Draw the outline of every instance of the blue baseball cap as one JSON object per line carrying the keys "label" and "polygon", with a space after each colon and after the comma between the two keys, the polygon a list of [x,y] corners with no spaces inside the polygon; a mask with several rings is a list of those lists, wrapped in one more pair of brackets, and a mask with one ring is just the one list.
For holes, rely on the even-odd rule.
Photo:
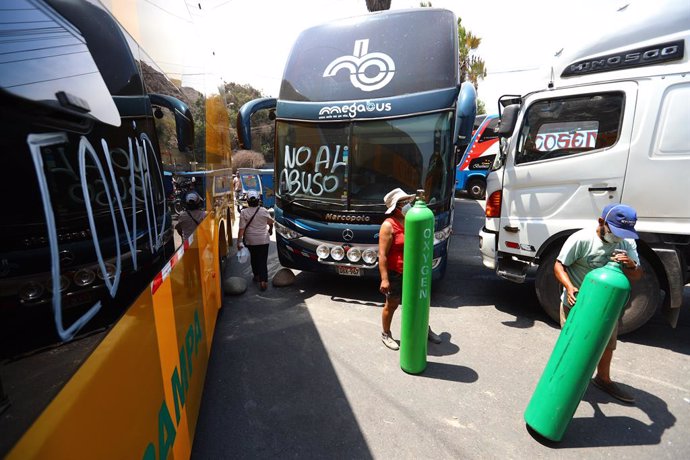
{"label": "blue baseball cap", "polygon": [[637,221],[637,216],[636,212],[632,207],[622,204],[609,204],[603,209],[601,217],[609,227],[612,232],[616,237],[637,239],[640,237],[635,230],[634,227]]}

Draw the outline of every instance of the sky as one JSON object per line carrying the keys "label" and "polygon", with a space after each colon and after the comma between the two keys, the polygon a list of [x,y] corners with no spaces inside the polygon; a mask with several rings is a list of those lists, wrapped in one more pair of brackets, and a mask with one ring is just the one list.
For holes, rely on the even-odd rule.
{"label": "sky", "polygon": [[[368,14],[364,0],[101,0],[111,9],[137,42],[143,44],[148,53],[170,77],[181,79],[183,86],[191,86],[209,93],[224,82],[249,84],[258,89],[266,96],[278,96],[284,66],[292,46],[300,32],[310,27],[336,19]],[[479,83],[478,96],[485,104],[488,113],[496,113],[498,97],[504,94],[521,94],[545,88],[550,74],[550,66],[556,52],[581,42],[596,39],[607,26],[605,18],[627,3],[646,0],[498,0],[469,2],[464,0],[432,0],[433,7],[449,9],[459,17],[466,28],[482,40],[476,52],[486,63],[487,77]],[[392,0],[391,9],[419,8],[419,0]],[[150,27],[152,17],[157,27]],[[209,70],[213,75],[213,81],[209,80]]]}
{"label": "sky", "polygon": [[[503,94],[524,94],[533,90],[545,88],[551,61],[555,53],[566,45],[590,38],[596,33],[597,19],[625,4],[624,0],[565,0],[557,2],[553,0],[501,0],[468,2],[459,0],[432,0],[433,7],[449,9],[461,18],[464,26],[483,40],[476,53],[485,60],[488,77],[479,83],[478,96],[486,105],[488,112],[496,112],[497,98]],[[250,84],[268,96],[277,96],[285,63],[293,43],[302,30],[334,19],[368,14],[364,0],[214,0],[206,32],[214,47],[216,62],[223,80]],[[392,0],[391,9],[418,8],[419,0]]]}

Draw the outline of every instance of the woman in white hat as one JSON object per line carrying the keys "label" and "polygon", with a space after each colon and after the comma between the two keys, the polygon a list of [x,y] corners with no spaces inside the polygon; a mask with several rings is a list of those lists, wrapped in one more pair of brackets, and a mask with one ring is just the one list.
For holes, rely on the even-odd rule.
{"label": "woman in white hat", "polygon": [[[379,252],[378,257],[381,280],[380,287],[380,292],[386,296],[382,314],[382,330],[381,339],[385,346],[393,350],[399,350],[399,345],[392,337],[390,328],[394,314],[400,303],[402,294],[403,249],[404,245],[404,225],[405,215],[414,202],[415,195],[408,194],[400,188],[396,188],[385,195],[384,202],[387,207],[386,214],[391,215],[382,223],[379,233]],[[428,340],[434,343],[441,343],[441,339],[429,327]]]}

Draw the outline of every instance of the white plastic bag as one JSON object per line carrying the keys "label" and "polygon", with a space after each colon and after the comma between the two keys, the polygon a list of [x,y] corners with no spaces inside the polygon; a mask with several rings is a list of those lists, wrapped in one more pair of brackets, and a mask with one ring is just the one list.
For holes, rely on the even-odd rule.
{"label": "white plastic bag", "polygon": [[237,253],[237,257],[239,264],[243,264],[249,261],[250,255],[248,248],[243,245],[242,244],[240,249]]}

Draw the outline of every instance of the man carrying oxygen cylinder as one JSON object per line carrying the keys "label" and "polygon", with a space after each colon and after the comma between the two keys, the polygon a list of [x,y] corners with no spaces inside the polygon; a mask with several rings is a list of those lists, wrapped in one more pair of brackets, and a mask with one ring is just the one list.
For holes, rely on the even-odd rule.
{"label": "man carrying oxygen cylinder", "polygon": [[[554,271],[556,277],[564,287],[560,307],[560,321],[562,327],[571,309],[577,307],[576,301],[577,293],[587,273],[606,264],[611,260],[619,262],[625,274],[631,282],[639,280],[643,275],[635,241],[639,237],[634,228],[637,220],[636,212],[632,207],[622,204],[611,204],[604,208],[596,229],[586,228],[571,235],[564,244],[555,262]],[[617,340],[617,324],[597,366],[597,374],[592,380],[593,384],[616,399],[630,404],[634,404],[634,397],[613,382],[610,376],[610,367]]]}

